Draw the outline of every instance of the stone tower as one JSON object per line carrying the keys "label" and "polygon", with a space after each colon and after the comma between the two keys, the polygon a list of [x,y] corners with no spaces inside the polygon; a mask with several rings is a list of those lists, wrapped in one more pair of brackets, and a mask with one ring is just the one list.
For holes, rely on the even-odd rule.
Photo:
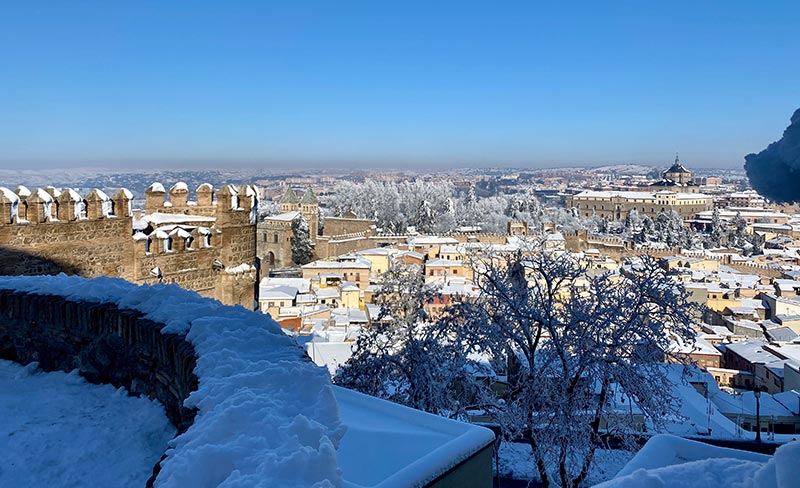
{"label": "stone tower", "polygon": [[291,186],[289,186],[282,197],[280,203],[280,212],[285,213],[299,210],[299,205],[300,199],[294,191]]}
{"label": "stone tower", "polygon": [[303,216],[307,219],[308,223],[310,237],[313,242],[316,243],[319,225],[319,202],[312,189],[308,187],[299,203],[299,209]]}
{"label": "stone tower", "polygon": [[300,199],[291,187],[287,187],[285,192],[280,201],[280,213],[299,212],[306,218],[308,222],[310,238],[316,244],[319,222],[319,202],[312,189],[308,187]]}

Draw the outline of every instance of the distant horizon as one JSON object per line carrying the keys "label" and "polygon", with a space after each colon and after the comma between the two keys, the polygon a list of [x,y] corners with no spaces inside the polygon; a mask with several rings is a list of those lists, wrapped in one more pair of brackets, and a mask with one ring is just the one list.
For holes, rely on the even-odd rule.
{"label": "distant horizon", "polygon": [[632,0],[540,5],[528,2],[475,5],[461,2],[345,3],[318,2],[266,3],[249,0],[223,5],[202,0],[162,3],[77,1],[66,3],[15,2],[4,7],[0,25],[0,168],[112,167],[258,167],[322,169],[440,169],[487,167],[544,168],[617,164],[668,165],[678,151],[688,167],[740,169],[747,154],[758,152],[779,137],[800,102],[800,63],[791,62],[800,50],[796,21],[800,16],[800,2],[778,1],[766,5],[748,1],[643,3]]}
{"label": "distant horizon", "polygon": [[[520,165],[511,163],[507,164],[443,164],[433,167],[421,164],[409,164],[398,166],[369,166],[368,163],[354,164],[323,162],[300,166],[295,162],[287,162],[282,165],[274,163],[209,161],[197,160],[182,162],[150,162],[138,160],[114,166],[107,162],[87,163],[80,164],[72,163],[57,164],[50,166],[38,166],[37,162],[26,161],[7,167],[0,163],[0,172],[20,173],[86,171],[124,173],[145,173],[155,171],[169,172],[174,171],[220,171],[224,172],[249,171],[258,171],[275,172],[279,174],[302,174],[323,171],[328,173],[349,171],[383,173],[408,171],[423,174],[435,173],[450,170],[466,169],[471,170],[516,170],[527,171],[569,169],[594,169],[604,167],[629,166],[640,166],[644,168],[666,168],[673,164],[674,160],[658,163],[632,162],[611,162],[551,164]],[[680,160],[690,170],[699,170],[744,171],[742,166],[698,166]]]}

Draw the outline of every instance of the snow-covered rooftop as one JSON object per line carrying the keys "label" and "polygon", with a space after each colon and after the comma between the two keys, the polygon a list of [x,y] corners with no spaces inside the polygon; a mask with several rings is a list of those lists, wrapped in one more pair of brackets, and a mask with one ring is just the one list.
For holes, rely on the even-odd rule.
{"label": "snow-covered rooftop", "polygon": [[340,417],[347,429],[339,448],[339,465],[343,473],[345,488],[402,488],[426,486],[453,467],[453,462],[462,462],[494,441],[494,434],[486,428],[440,417],[339,387],[334,387],[340,410]]}

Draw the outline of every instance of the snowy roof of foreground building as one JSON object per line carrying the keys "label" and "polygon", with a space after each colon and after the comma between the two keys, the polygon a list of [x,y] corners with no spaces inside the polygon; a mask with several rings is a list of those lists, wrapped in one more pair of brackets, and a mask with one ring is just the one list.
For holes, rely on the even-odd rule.
{"label": "snowy roof of foreground building", "polygon": [[199,409],[193,424],[182,434],[172,440],[155,485],[166,488],[207,485],[211,479],[214,485],[261,487],[298,487],[327,482],[338,486],[342,479],[337,467],[336,446],[340,443],[344,430],[338,416],[339,408],[327,373],[311,364],[289,336],[268,316],[238,307],[230,307],[174,285],[138,286],[116,278],[89,279],[61,275],[30,277],[5,277],[0,280],[0,288],[65,297],[71,300],[116,304],[119,308],[139,311],[149,319],[166,325],[161,332],[185,335],[197,354],[196,373],[199,386],[185,401],[186,407]]}
{"label": "snowy roof of foreground building", "polygon": [[340,417],[347,430],[339,446],[339,466],[342,471],[346,488],[401,488],[426,486],[453,468],[453,460],[457,463],[464,461],[493,442],[494,436],[491,431],[485,428],[440,417],[386,401],[378,401],[366,395],[339,387],[333,387],[340,409]]}

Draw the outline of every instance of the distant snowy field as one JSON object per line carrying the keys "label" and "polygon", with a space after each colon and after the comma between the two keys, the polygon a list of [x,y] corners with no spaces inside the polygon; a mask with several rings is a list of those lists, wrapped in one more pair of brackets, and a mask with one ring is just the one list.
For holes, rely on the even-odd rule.
{"label": "distant snowy field", "polygon": [[176,431],[168,420],[161,405],[146,398],[129,397],[124,390],[108,385],[92,385],[73,373],[54,372],[48,373],[36,372],[32,366],[25,367],[0,359],[0,486],[20,488],[32,487],[143,487]]}

